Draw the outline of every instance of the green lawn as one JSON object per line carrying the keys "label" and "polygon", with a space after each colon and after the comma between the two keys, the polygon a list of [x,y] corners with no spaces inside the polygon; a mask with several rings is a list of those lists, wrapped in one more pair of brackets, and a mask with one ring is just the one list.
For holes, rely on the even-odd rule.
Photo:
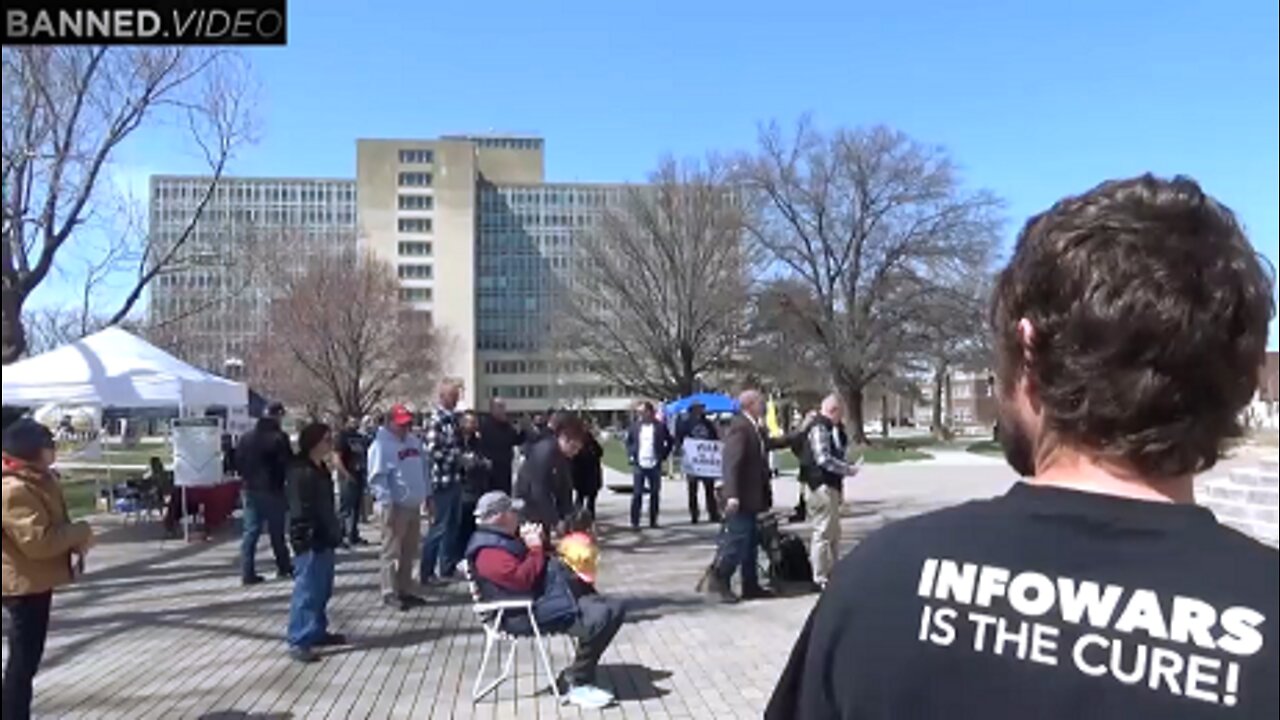
{"label": "green lawn", "polygon": [[95,487],[92,480],[63,479],[62,488],[70,516],[74,519],[81,518],[95,511],[94,491]]}
{"label": "green lawn", "polygon": [[982,455],[1003,456],[1003,450],[1001,446],[997,441],[991,440],[987,440],[973,443],[966,447],[967,452]]}

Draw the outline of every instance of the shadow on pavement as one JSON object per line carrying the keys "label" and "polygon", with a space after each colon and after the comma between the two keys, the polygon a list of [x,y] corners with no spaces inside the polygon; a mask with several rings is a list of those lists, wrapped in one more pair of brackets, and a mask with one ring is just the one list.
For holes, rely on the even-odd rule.
{"label": "shadow on pavement", "polygon": [[670,671],[650,668],[636,664],[601,664],[598,671],[608,680],[610,688],[619,702],[640,701],[659,698],[671,694],[671,689],[658,687],[657,683],[667,680],[673,675]]}

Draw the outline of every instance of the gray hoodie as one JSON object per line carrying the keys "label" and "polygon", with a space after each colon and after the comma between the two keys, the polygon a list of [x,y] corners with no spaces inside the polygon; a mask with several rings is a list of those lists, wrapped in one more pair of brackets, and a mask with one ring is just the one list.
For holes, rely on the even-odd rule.
{"label": "gray hoodie", "polygon": [[428,477],[429,460],[420,439],[409,432],[402,441],[386,428],[382,426],[377,432],[367,454],[369,484],[376,502],[385,505],[414,506],[422,504],[430,495],[430,483]]}

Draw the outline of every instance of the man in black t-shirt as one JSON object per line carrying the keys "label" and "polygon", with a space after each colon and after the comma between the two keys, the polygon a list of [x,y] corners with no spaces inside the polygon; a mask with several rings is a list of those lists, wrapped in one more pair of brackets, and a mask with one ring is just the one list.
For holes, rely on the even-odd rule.
{"label": "man in black t-shirt", "polygon": [[363,511],[364,498],[367,488],[367,453],[371,437],[356,417],[349,417],[335,444],[337,467],[342,484],[340,492],[340,507],[344,542],[355,546],[368,544],[360,535],[359,526]]}
{"label": "man in black t-shirt", "polygon": [[1240,435],[1239,414],[1254,394],[1274,308],[1274,275],[1259,259],[1232,213],[1185,177],[1168,181],[1147,176],[1102,184],[1082,196],[1067,198],[1027,223],[994,291],[991,318],[998,364],[1001,441],[1010,464],[1026,479],[1006,495],[899,522],[869,537],[841,561],[802,632],[765,715],[788,720],[913,718],[1052,720],[1274,719],[1279,715],[1277,637],[1280,561],[1275,550],[1219,524],[1211,512],[1194,504],[1194,476],[1213,467],[1231,439]]}

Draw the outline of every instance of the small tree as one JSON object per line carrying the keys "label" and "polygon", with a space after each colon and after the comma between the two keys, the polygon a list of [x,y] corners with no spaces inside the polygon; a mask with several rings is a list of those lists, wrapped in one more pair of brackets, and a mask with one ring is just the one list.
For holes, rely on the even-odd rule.
{"label": "small tree", "polygon": [[316,255],[296,277],[284,276],[282,293],[270,304],[268,328],[247,358],[248,373],[256,385],[269,394],[317,413],[322,408],[348,417],[368,414],[387,398],[427,395],[438,365],[437,340],[429,314],[412,310],[400,303],[398,281],[391,265],[370,255],[338,252]]}
{"label": "small tree", "polygon": [[663,161],[648,185],[626,188],[620,205],[606,209],[599,226],[576,237],[576,271],[564,293],[558,343],[588,363],[597,372],[632,393],[661,399],[691,394],[699,376],[731,366],[743,334],[749,297],[750,255],[745,243],[742,206],[727,180],[727,170],[714,159],[704,163]]}

